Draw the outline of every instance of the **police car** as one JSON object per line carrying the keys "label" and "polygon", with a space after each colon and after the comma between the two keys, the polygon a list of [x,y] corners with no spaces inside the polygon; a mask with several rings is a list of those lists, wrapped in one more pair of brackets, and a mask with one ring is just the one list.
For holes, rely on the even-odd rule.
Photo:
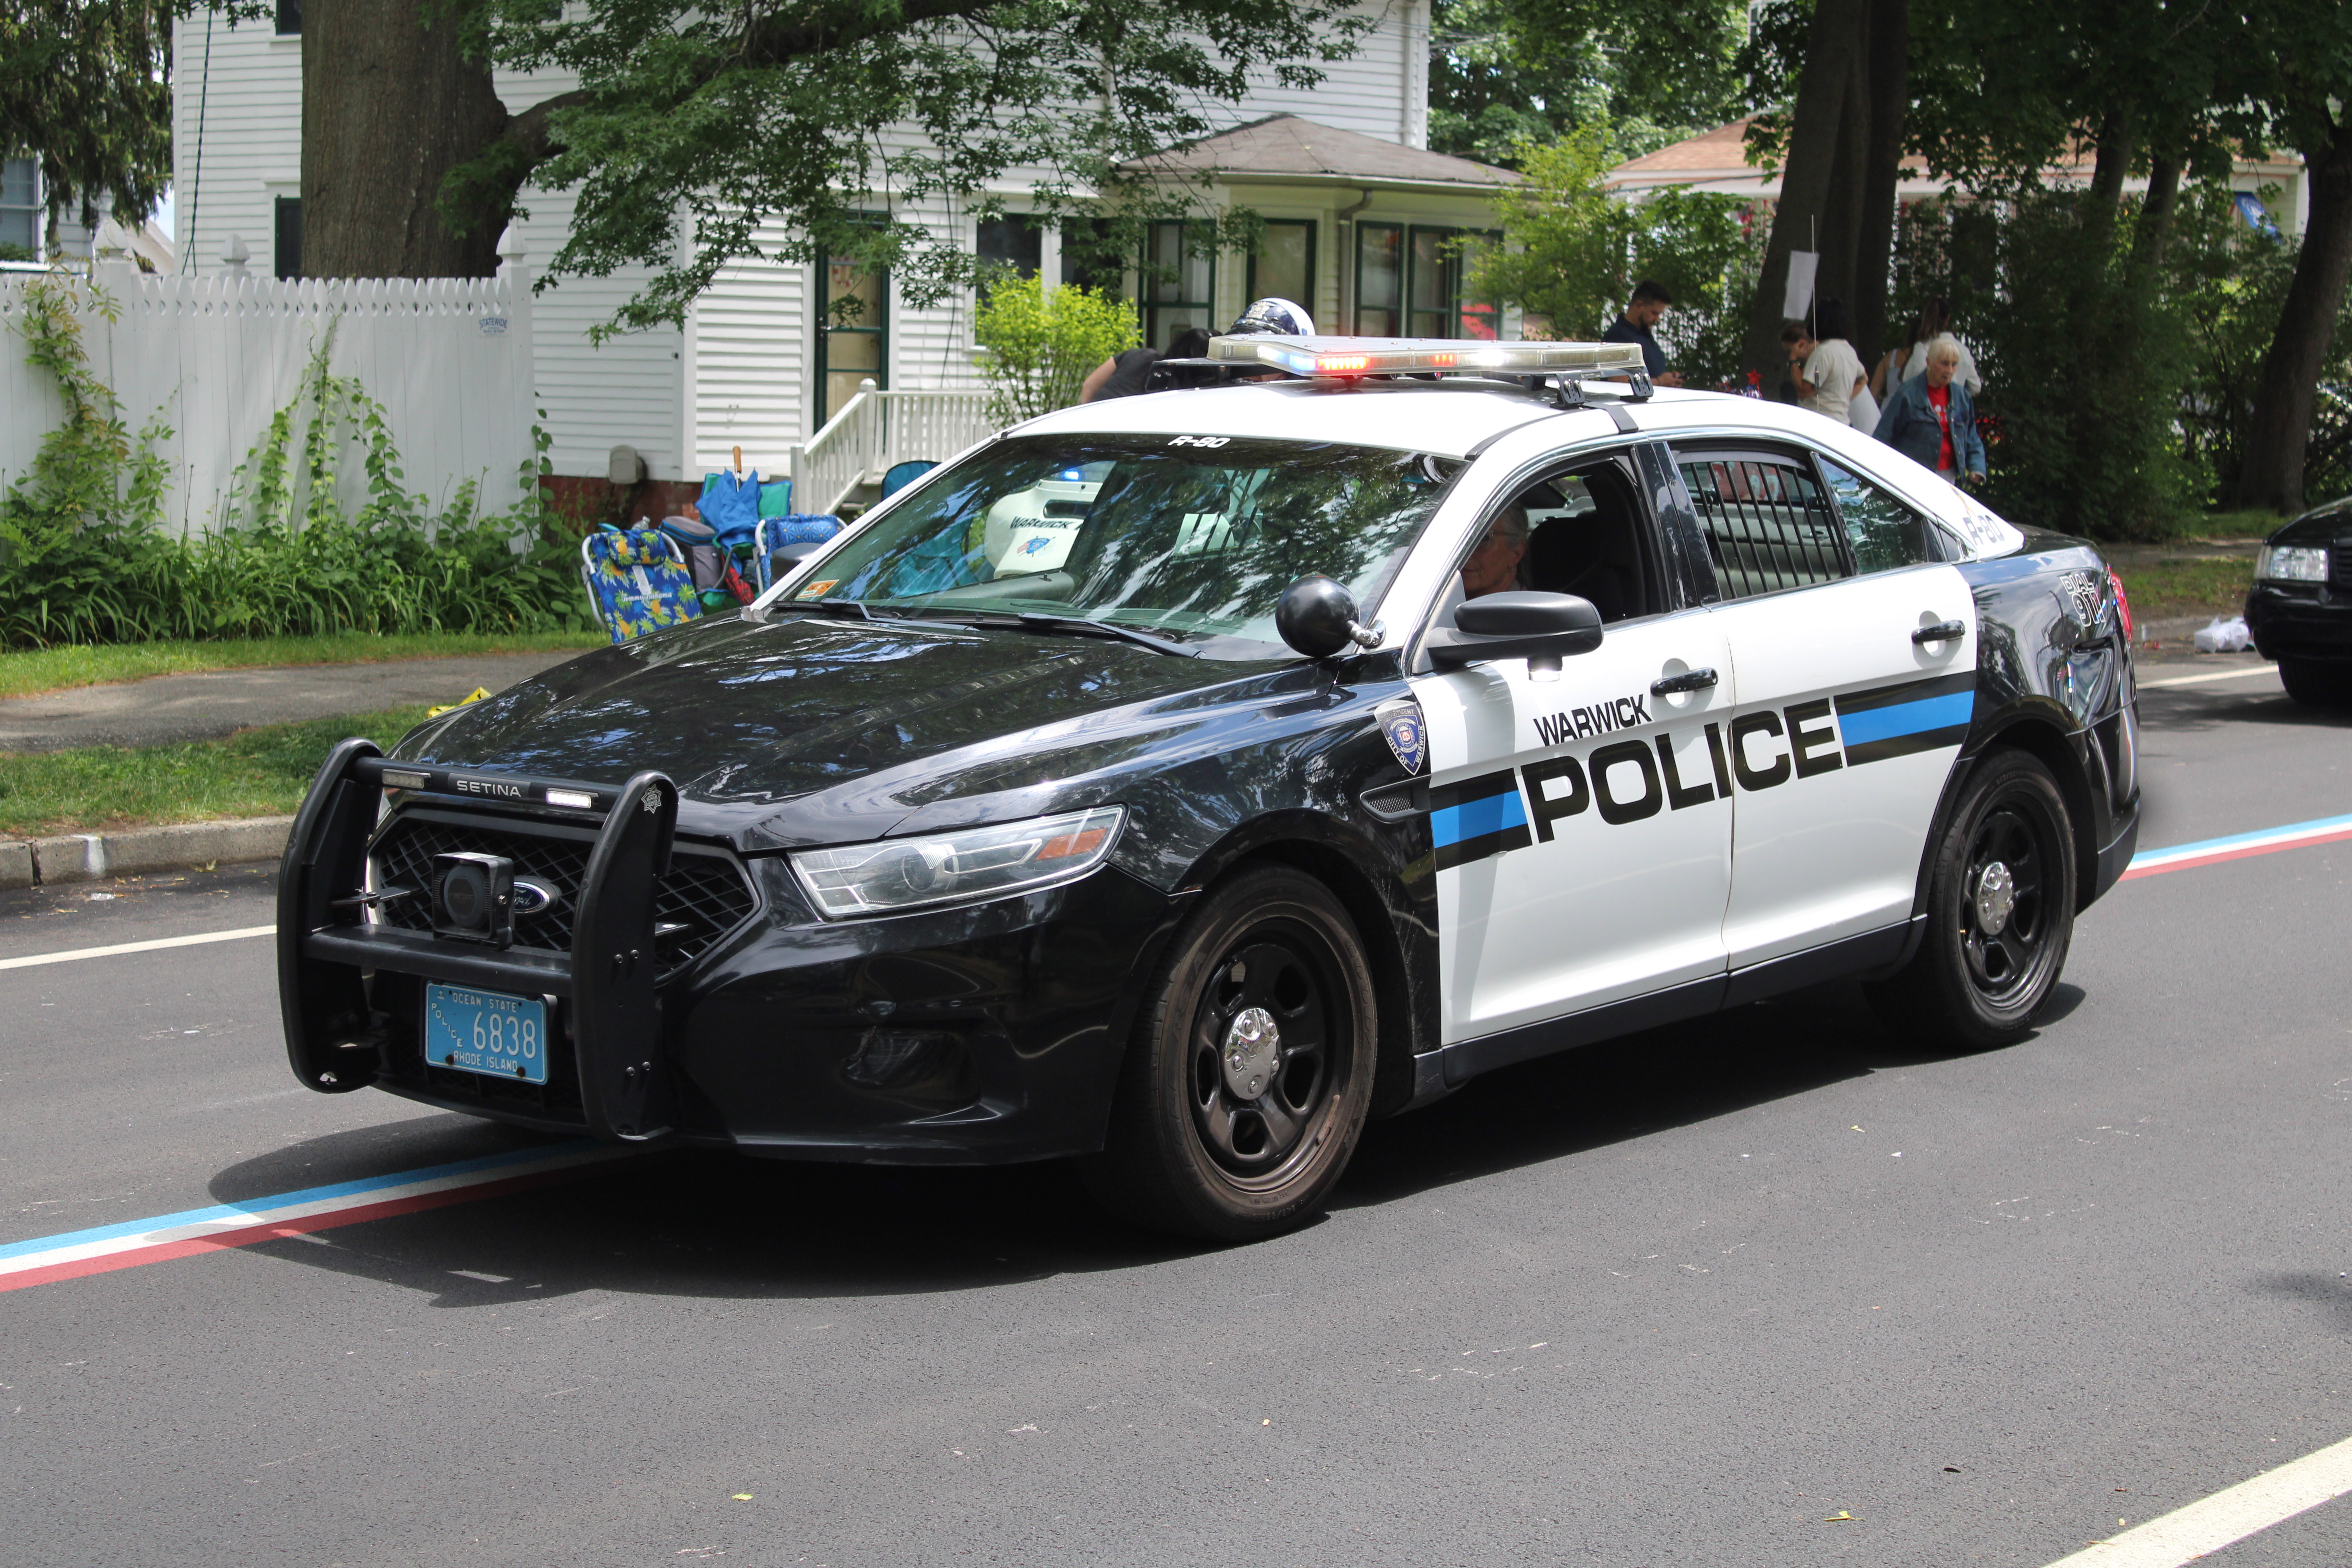
{"label": "police car", "polygon": [[838,1162],[986,1163],[1072,1156],[1102,1200],[1140,1223],[1197,1237],[1246,1239],[1300,1223],[1330,1194],[1369,1119],[1423,1107],[1489,1069],[1841,976],[1860,977],[1906,1037],[1980,1048],[2021,1038],[2062,972],[2075,916],[2114,883],[2133,853],[2139,796],[2128,614],[2104,561],[2081,541],[2017,529],[1885,446],[1801,409],[1647,385],[1634,345],[1374,340],[1260,333],[1214,339],[1208,360],[1162,372],[1219,384],[1066,409],[1009,430],[939,468],[791,569],[754,605],[597,652],[417,728],[388,754],[346,741],[325,764],[296,822],[281,888],[279,973],[291,1068],[314,1090],[365,1089],[536,1129]]}

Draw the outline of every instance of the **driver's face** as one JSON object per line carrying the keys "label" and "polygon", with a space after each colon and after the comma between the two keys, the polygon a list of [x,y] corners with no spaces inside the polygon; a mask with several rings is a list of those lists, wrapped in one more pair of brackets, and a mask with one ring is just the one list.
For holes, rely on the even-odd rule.
{"label": "driver's face", "polygon": [[1516,585],[1517,569],[1527,549],[1526,541],[1512,537],[1503,519],[1495,520],[1463,567],[1462,577],[1466,598],[1504,591]]}

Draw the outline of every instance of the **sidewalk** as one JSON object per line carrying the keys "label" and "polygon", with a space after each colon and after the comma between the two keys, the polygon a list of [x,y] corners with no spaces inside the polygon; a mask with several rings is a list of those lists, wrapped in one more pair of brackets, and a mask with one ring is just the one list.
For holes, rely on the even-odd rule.
{"label": "sidewalk", "polygon": [[[137,682],[81,688],[37,698],[0,700],[0,752],[48,752],[99,745],[142,746],[221,738],[250,726],[368,712],[404,705],[456,702],[479,686],[497,690],[578,656],[574,651],[410,659],[371,664],[267,668],[158,677]],[[0,888],[19,888],[271,858],[280,854],[292,819],[282,816],[0,842]]]}
{"label": "sidewalk", "polygon": [[456,702],[479,686],[495,691],[578,656],[577,650],[427,658],[366,664],[283,667],[163,676],[125,684],[80,688],[39,697],[0,700],[0,752],[47,752],[98,745],[142,746],[220,738],[247,727],[373,711],[406,705]]}

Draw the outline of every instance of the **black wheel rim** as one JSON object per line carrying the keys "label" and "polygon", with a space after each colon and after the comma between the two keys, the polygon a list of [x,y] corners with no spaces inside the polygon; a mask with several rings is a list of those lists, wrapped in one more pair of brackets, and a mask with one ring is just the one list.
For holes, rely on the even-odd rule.
{"label": "black wheel rim", "polygon": [[2008,1010],[2031,995],[2040,982],[2057,922],[2053,880],[2059,864],[2054,826],[2040,802],[2014,790],[1997,796],[1979,816],[1970,836],[1958,892],[1958,921],[1963,960],[1971,986],[1992,1007]]}
{"label": "black wheel rim", "polygon": [[[1193,1130],[1208,1158],[1235,1184],[1254,1188],[1277,1186],[1314,1151],[1337,1097],[1344,1091],[1353,1020],[1335,958],[1321,936],[1292,921],[1271,921],[1249,928],[1226,947],[1212,971],[1188,1037],[1186,1087]],[[1254,1087],[1233,1065],[1236,1049],[1263,1079]],[[1270,1020],[1279,1042],[1270,1053],[1263,1044],[1265,1022]]]}

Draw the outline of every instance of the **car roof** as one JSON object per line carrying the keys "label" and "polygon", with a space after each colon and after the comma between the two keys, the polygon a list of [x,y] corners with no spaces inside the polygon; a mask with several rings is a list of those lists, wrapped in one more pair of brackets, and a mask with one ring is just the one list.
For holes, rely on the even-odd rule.
{"label": "car roof", "polygon": [[[1495,437],[1536,420],[1563,416],[1549,395],[1491,381],[1459,377],[1438,381],[1395,379],[1288,379],[1128,396],[1064,409],[1018,426],[1013,434],[1188,434],[1322,441],[1464,457]],[[1614,403],[1631,412],[1639,429],[1660,432],[1696,427],[1752,429],[1759,435],[1811,434],[1803,421],[1819,420],[1822,430],[1833,425],[1807,410],[1718,394],[1662,388],[1642,402],[1621,401],[1610,383],[1589,387],[1590,405],[1564,415],[1599,434],[1618,428],[1606,405]],[[1563,426],[1564,437],[1583,433]]]}

